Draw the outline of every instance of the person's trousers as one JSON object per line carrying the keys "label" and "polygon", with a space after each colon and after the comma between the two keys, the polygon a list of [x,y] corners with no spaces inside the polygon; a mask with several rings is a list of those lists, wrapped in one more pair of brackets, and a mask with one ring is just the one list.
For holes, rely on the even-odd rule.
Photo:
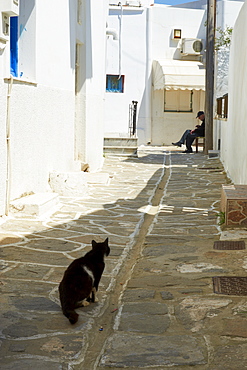
{"label": "person's trousers", "polygon": [[191,146],[195,138],[199,136],[197,133],[189,133],[186,137],[186,146],[187,150],[192,152],[193,151]]}
{"label": "person's trousers", "polygon": [[190,135],[191,130],[188,129],[187,131],[186,129],[182,136],[180,140],[178,141],[182,144],[185,144],[186,139],[188,135],[189,133]]}
{"label": "person's trousers", "polygon": [[182,136],[180,140],[178,141],[182,144],[186,143],[186,146],[187,150],[192,151],[192,147],[191,146],[194,140],[198,135],[197,133],[192,133],[191,135],[191,130],[188,129],[187,131],[186,129]]}

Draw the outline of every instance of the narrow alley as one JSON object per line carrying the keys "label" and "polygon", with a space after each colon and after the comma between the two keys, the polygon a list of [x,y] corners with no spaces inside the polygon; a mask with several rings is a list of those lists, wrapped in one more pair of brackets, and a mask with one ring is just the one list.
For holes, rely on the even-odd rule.
{"label": "narrow alley", "polygon": [[[215,242],[221,240],[247,241],[247,230],[220,227],[219,222],[220,202],[222,185],[228,182],[219,158],[209,158],[201,152],[189,155],[170,147],[143,147],[139,149],[138,158],[106,157],[102,172],[109,174],[109,182],[89,185],[89,196],[85,198],[60,197],[60,206],[53,212],[37,218],[16,213],[2,220],[0,227],[1,259],[1,275],[0,279],[1,295],[1,369],[6,370],[59,370],[131,369],[191,369],[230,370],[247,368],[247,308],[246,297],[231,287],[225,291],[219,289],[219,276],[247,277],[246,249],[216,249]],[[90,249],[92,240],[102,241],[109,237],[110,256],[105,259],[106,266],[99,288],[99,302],[77,310],[80,319],[72,326],[62,314],[58,297],[58,285],[67,266]]]}

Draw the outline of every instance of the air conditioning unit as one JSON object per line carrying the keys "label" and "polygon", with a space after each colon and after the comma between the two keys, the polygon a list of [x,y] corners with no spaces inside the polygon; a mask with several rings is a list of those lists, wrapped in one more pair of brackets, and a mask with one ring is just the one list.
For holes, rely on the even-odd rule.
{"label": "air conditioning unit", "polygon": [[184,55],[200,55],[203,48],[203,44],[201,40],[199,39],[189,38],[185,38],[183,39],[182,40],[182,46],[181,53]]}

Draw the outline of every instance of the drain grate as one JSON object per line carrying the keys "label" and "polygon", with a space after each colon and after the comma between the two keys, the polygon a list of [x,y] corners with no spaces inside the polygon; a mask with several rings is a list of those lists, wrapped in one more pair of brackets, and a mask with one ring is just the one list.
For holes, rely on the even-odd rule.
{"label": "drain grate", "polygon": [[238,277],[223,276],[219,277],[213,277],[213,283],[214,293],[221,294],[232,295],[243,296],[247,296],[247,277]]}
{"label": "drain grate", "polygon": [[214,249],[221,250],[241,250],[245,249],[245,242],[243,241],[234,241],[225,240],[221,241],[215,241],[214,244]]}

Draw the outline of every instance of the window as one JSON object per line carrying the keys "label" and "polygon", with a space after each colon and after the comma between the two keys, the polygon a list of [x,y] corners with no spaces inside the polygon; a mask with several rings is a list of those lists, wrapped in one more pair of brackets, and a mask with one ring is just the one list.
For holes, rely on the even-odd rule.
{"label": "window", "polygon": [[18,17],[10,17],[10,72],[14,77],[18,77]]}
{"label": "window", "polygon": [[222,96],[224,97],[217,98],[217,117],[220,118],[227,118],[228,114],[228,94],[226,94]]}
{"label": "window", "polygon": [[191,90],[165,90],[164,93],[164,111],[167,112],[192,112],[193,91]]}
{"label": "window", "polygon": [[117,75],[107,75],[106,78],[106,90],[107,92],[122,93],[124,92],[124,78],[123,74],[119,79],[119,76]]}
{"label": "window", "polygon": [[24,80],[28,80],[30,81],[35,80],[36,73],[36,11],[35,4],[36,0],[20,1],[19,16],[17,17],[10,17],[10,73],[15,77],[21,78]]}

